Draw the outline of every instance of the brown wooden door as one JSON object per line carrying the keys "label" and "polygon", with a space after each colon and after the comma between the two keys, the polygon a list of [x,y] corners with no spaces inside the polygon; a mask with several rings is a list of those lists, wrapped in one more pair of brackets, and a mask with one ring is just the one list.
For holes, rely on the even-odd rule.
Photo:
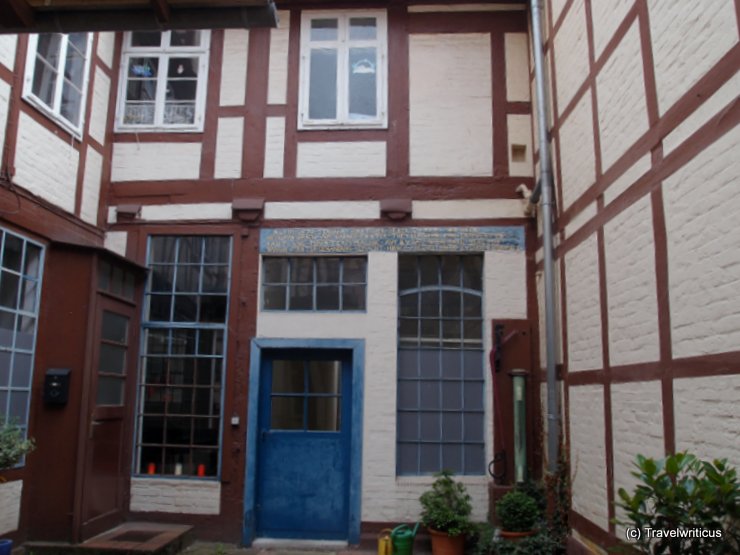
{"label": "brown wooden door", "polygon": [[80,539],[89,538],[123,521],[126,501],[126,488],[129,482],[131,430],[130,421],[130,408],[135,402],[132,382],[135,378],[135,361],[137,349],[135,343],[135,314],[133,306],[99,295],[94,328],[90,374],[89,405],[81,495],[80,512]]}

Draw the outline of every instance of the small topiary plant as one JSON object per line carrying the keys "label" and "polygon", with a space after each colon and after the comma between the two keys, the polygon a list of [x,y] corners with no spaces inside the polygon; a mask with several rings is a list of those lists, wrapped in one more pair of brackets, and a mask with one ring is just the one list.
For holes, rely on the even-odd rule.
{"label": "small topiary plant", "polygon": [[470,518],[472,511],[471,498],[463,484],[453,480],[451,471],[445,470],[435,475],[437,477],[430,490],[421,495],[420,500],[422,507],[421,521],[426,527],[455,536],[466,534],[472,530],[472,524]]}
{"label": "small topiary plant", "polygon": [[503,530],[510,532],[527,532],[532,530],[541,517],[541,512],[535,500],[524,492],[516,490],[513,490],[504,495],[496,504],[496,513]]}
{"label": "small topiary plant", "polygon": [[20,462],[24,456],[35,449],[35,442],[31,439],[26,439],[21,429],[14,424],[0,421],[0,470],[12,468]]}

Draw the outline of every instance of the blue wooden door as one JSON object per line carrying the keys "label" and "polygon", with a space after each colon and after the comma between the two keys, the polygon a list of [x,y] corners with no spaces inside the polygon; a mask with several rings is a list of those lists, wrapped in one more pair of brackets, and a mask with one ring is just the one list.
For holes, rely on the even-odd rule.
{"label": "blue wooden door", "polygon": [[349,474],[351,425],[351,360],[348,352],[320,350],[265,351],[261,365],[256,513],[256,532],[258,537],[316,539],[347,539],[349,519]]}

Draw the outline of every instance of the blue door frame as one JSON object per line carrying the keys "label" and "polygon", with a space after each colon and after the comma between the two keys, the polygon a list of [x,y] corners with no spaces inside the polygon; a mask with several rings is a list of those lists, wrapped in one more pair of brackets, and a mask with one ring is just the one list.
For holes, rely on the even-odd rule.
{"label": "blue door frame", "polygon": [[262,367],[264,355],[263,350],[283,350],[302,349],[336,351],[346,351],[351,357],[351,433],[349,454],[348,523],[347,539],[350,544],[360,543],[361,492],[362,427],[364,372],[364,340],[352,339],[329,340],[317,339],[269,339],[259,338],[253,339],[251,345],[247,437],[247,460],[245,481],[244,504],[243,544],[250,545],[255,538],[257,531],[256,511],[257,485],[259,466],[259,422]]}

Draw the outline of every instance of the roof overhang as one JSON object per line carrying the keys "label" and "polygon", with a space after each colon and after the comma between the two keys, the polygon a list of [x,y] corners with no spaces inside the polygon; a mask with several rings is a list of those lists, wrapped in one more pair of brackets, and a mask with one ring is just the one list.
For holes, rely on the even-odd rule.
{"label": "roof overhang", "polygon": [[277,23],[277,13],[273,0],[0,0],[0,34],[25,33],[140,30],[276,27]]}

